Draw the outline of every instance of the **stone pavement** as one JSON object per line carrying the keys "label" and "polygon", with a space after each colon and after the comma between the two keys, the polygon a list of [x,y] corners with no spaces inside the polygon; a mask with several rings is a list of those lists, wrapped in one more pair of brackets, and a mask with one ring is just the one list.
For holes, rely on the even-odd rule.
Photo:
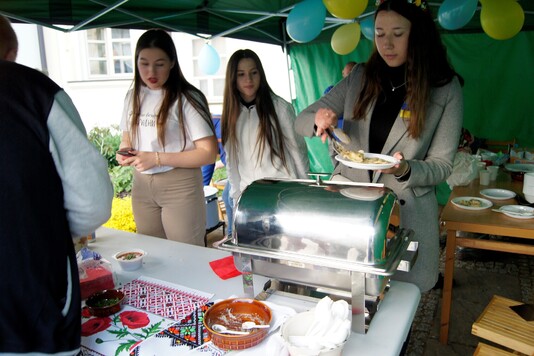
{"label": "stone pavement", "polygon": [[[449,341],[447,345],[441,345],[439,341],[439,331],[441,312],[441,289],[432,290],[422,295],[420,303],[412,325],[412,332],[406,352],[407,356],[459,356],[472,355],[481,339],[471,334],[471,326],[478,317],[495,294],[515,300],[530,303],[534,303],[534,256],[523,255],[462,248],[457,248],[457,256],[455,262],[453,293],[449,331]],[[209,247],[214,242],[222,238],[222,232],[215,231],[208,236]],[[445,247],[444,240],[442,236],[441,267],[442,273],[444,269]],[[502,239],[501,237],[486,236],[483,238]]]}

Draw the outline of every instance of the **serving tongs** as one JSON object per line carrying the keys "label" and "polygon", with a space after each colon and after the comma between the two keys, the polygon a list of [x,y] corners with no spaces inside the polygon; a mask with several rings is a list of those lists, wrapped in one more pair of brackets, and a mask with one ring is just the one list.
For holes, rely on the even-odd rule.
{"label": "serving tongs", "polygon": [[337,153],[341,155],[345,152],[350,151],[343,145],[351,143],[351,141],[349,136],[342,130],[338,128],[331,126],[331,127],[325,130],[328,135],[331,139],[333,147],[333,148],[336,152]]}

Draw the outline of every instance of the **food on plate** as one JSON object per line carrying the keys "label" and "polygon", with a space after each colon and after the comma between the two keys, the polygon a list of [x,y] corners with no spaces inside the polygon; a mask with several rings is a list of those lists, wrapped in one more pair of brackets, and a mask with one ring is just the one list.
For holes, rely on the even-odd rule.
{"label": "food on plate", "polygon": [[467,199],[465,200],[459,200],[457,203],[460,205],[470,207],[482,207],[482,201],[481,201],[477,199]]}
{"label": "food on plate", "polygon": [[340,152],[340,154],[343,158],[357,163],[370,164],[385,164],[390,163],[390,162],[384,159],[376,157],[368,158],[365,157],[365,154],[363,150],[354,151],[348,150],[344,150]]}

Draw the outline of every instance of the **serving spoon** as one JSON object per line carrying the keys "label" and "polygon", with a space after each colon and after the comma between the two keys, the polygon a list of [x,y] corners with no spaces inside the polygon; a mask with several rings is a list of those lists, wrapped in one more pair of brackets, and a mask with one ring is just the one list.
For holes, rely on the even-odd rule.
{"label": "serving spoon", "polygon": [[242,329],[247,330],[257,328],[270,328],[270,325],[263,325],[257,324],[253,321],[247,321],[242,323]]}
{"label": "serving spoon", "polygon": [[214,324],[210,327],[215,331],[221,333],[231,334],[238,335],[247,335],[251,333],[247,331],[243,331],[231,330],[224,326],[220,324]]}

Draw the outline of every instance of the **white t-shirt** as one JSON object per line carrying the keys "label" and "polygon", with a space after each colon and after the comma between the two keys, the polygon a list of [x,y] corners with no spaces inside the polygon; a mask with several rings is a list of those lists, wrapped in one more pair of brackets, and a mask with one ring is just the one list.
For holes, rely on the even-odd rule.
{"label": "white t-shirt", "polygon": [[[213,135],[212,129],[199,113],[185,97],[182,97],[185,130],[186,132],[185,149],[184,147],[183,136],[178,120],[178,115],[177,100],[171,105],[167,120],[165,136],[165,147],[162,147],[158,139],[156,123],[157,114],[164,96],[164,90],[152,90],[143,86],[140,93],[141,110],[139,120],[139,125],[137,135],[137,142],[132,142],[132,145],[136,150],[150,152],[180,152],[194,149],[194,141]],[[124,107],[120,127],[122,131],[129,132],[132,112],[132,102],[133,88],[127,94],[124,103]],[[174,168],[170,166],[160,166],[141,172],[145,174],[151,174],[165,172]]]}

